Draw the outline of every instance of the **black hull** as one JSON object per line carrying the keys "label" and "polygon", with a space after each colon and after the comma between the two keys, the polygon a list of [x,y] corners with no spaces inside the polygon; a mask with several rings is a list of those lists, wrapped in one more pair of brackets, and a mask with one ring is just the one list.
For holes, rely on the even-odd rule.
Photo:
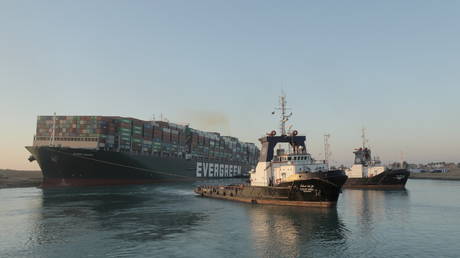
{"label": "black hull", "polygon": [[384,189],[400,189],[404,188],[410,174],[408,170],[404,169],[389,169],[376,176],[367,178],[349,178],[343,186],[345,188],[363,188]]}
{"label": "black hull", "polygon": [[247,164],[226,162],[215,160],[188,160],[177,157],[163,157],[124,152],[114,152],[99,150],[80,149],[49,147],[26,147],[37,161],[42,171],[44,179],[43,185],[97,185],[120,184],[135,184],[150,183],[170,181],[184,181],[198,180],[206,178],[231,178],[236,177],[248,172],[252,167]]}
{"label": "black hull", "polygon": [[[347,178],[343,171],[325,172],[311,173],[307,179],[302,180],[298,180],[273,187],[240,185],[238,186],[201,186],[195,189],[196,193],[204,197],[217,198],[259,204],[283,205],[292,206],[317,206],[326,207],[336,205],[341,189]],[[331,176],[328,178],[328,172]]]}

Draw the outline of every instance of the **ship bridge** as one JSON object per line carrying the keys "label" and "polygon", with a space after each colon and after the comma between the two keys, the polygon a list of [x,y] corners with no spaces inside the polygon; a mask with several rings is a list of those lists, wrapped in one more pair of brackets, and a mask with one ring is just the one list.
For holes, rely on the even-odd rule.
{"label": "ship bridge", "polygon": [[274,156],[274,149],[278,143],[289,143],[293,149],[295,153],[300,153],[301,151],[305,152],[306,148],[305,146],[306,136],[294,136],[282,135],[280,136],[266,136],[259,139],[262,145],[262,148],[260,153],[259,162],[269,162],[273,160]]}

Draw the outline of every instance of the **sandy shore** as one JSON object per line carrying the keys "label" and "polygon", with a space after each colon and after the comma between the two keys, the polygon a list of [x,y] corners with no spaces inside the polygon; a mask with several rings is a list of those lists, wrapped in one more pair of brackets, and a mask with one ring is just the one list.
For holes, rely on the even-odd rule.
{"label": "sandy shore", "polygon": [[42,175],[41,171],[30,171],[10,170],[0,170],[0,188],[4,188],[27,187],[36,187],[40,185],[42,181]]}
{"label": "sandy shore", "polygon": [[426,179],[445,180],[460,180],[460,169],[453,169],[446,173],[411,173],[410,178],[413,179]]}

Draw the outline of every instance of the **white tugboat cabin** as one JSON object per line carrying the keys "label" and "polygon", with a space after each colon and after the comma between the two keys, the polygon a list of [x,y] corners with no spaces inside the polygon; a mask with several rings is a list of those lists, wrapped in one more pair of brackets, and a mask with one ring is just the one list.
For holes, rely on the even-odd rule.
{"label": "white tugboat cabin", "polygon": [[346,175],[350,178],[364,178],[373,177],[378,175],[382,173],[386,170],[385,166],[377,165],[381,162],[375,160],[371,160],[371,153],[370,149],[366,148],[359,148],[354,152],[355,156],[355,161],[351,168],[346,170]]}
{"label": "white tugboat cabin", "polygon": [[[296,131],[291,135],[274,136],[273,133],[260,139],[262,143],[262,147],[260,159],[255,170],[252,170],[250,176],[251,185],[256,186],[275,186],[282,183],[301,179],[303,175],[309,172],[315,172],[328,171],[328,164],[324,161],[315,161],[305,149],[305,136],[296,136]],[[286,153],[284,149],[278,149],[276,155],[274,155],[273,150],[277,143],[290,143],[294,151],[290,153]]]}
{"label": "white tugboat cabin", "polygon": [[376,176],[382,173],[386,170],[385,166],[380,165],[380,161],[376,159],[373,160],[371,157],[371,150],[365,146],[367,141],[365,137],[365,131],[363,127],[362,134],[362,138],[363,140],[362,147],[354,151],[355,157],[354,163],[351,168],[345,170],[346,175],[350,178],[367,178]]}

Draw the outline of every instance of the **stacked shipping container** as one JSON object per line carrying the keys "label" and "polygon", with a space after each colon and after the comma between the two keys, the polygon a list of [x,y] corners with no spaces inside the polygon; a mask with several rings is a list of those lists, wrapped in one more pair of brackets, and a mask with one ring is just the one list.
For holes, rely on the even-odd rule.
{"label": "stacked shipping container", "polygon": [[182,125],[161,121],[144,121],[132,118],[100,116],[39,116],[37,122],[37,130],[33,145],[48,145],[52,136],[53,126],[55,131],[54,136],[55,144],[67,147],[82,147],[102,149],[112,151],[134,152],[150,155],[173,156],[185,157],[196,158],[241,161],[256,164],[259,153],[258,148],[252,143],[241,142],[236,138],[228,136],[222,136],[218,133],[201,131]]}

